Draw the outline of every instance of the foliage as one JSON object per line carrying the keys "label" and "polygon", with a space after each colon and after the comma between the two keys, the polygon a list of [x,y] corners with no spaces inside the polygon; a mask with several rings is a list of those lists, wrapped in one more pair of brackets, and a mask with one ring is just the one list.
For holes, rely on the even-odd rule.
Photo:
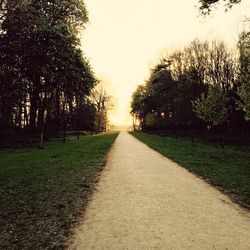
{"label": "foliage", "polygon": [[118,134],[114,133],[91,136],[85,136],[78,140],[69,140],[65,145],[58,141],[51,141],[43,151],[39,151],[36,149],[26,149],[2,152],[0,159],[0,178],[1,182],[0,193],[0,209],[1,213],[0,222],[0,249],[65,249],[71,228],[82,215],[83,211],[86,206],[94,185],[100,172],[103,168],[104,158]]}
{"label": "foliage", "polygon": [[154,127],[157,121],[154,114],[150,113],[148,113],[145,118],[145,125],[150,127]]}
{"label": "foliage", "polygon": [[80,131],[82,129],[94,130],[96,107],[89,97],[97,81],[90,64],[83,54],[80,48],[79,33],[88,20],[87,12],[84,2],[79,0],[60,0],[48,1],[42,0],[38,1],[34,0],[24,1],[26,0],[2,1],[1,15],[0,50],[0,126],[6,131],[10,128],[21,130],[37,132],[41,133],[41,148],[43,144],[43,136],[58,135],[60,130],[64,131],[68,129]]}
{"label": "foliage", "polygon": [[192,102],[194,110],[199,118],[204,121],[213,125],[218,125],[222,123],[227,119],[228,115],[228,111],[227,107],[228,99],[226,95],[223,91],[221,87],[217,85],[210,85],[208,89],[207,97],[206,95],[205,97],[204,92],[201,96],[201,97]]}
{"label": "foliage", "polygon": [[113,107],[112,98],[110,95],[108,95],[105,89],[103,84],[99,81],[96,87],[92,90],[91,94],[90,99],[93,104],[95,108],[95,117],[94,130],[97,132],[102,132],[107,130],[109,124],[108,117],[108,113],[112,108]]}
{"label": "foliage", "polygon": [[[197,118],[192,106],[192,102],[201,97],[201,95],[206,96],[208,91],[209,86],[214,85],[228,98],[226,105],[228,116],[228,125],[230,130],[234,131],[240,128],[245,123],[242,113],[237,110],[237,102],[238,70],[239,60],[234,50],[230,50],[223,42],[214,41],[210,42],[195,40],[183,49],[174,51],[163,58],[160,61],[155,67],[151,69],[150,76],[144,85],[139,85],[132,97],[131,108],[131,112],[136,119],[140,121],[142,129],[161,130],[166,130],[170,132],[176,132],[176,130],[200,130],[206,128],[206,124]],[[213,121],[212,124],[216,126],[225,119],[224,114],[225,109],[221,110],[218,103],[218,109],[224,113],[217,122]],[[149,115],[152,121],[152,116],[154,116],[154,122],[149,122],[144,119]]]}
{"label": "foliage", "polygon": [[136,116],[136,118],[142,121],[143,121],[143,119],[148,112],[145,108],[146,108],[145,102],[146,103],[147,101],[148,96],[147,95],[147,91],[146,86],[142,85],[139,85],[134,93],[133,93],[131,105],[131,114],[135,116]]}
{"label": "foliage", "polygon": [[[202,13],[205,14],[209,14],[211,11],[211,7],[212,7],[221,1],[219,0],[199,0],[200,5],[199,7]],[[241,0],[224,0],[226,6],[226,10],[232,8],[232,6],[241,2]]]}
{"label": "foliage", "polygon": [[239,109],[243,111],[244,111],[246,120],[250,120],[250,32],[243,32],[240,37],[239,41],[240,59],[240,68],[239,81],[238,94],[241,99],[238,103],[239,105]]}

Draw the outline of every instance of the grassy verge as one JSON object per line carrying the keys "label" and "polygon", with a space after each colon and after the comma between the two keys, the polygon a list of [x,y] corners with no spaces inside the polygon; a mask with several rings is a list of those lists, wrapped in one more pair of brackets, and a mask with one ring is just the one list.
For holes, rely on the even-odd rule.
{"label": "grassy verge", "polygon": [[0,153],[0,249],[62,249],[69,234],[71,227],[82,214],[94,184],[97,179],[98,174],[103,168],[105,157],[116,137],[118,133],[82,137],[78,140],[73,139],[67,141],[65,145],[60,141],[52,141],[47,144],[45,150],[29,149],[9,151]]}
{"label": "grassy verge", "polygon": [[215,144],[203,140],[192,143],[190,139],[184,138],[162,137],[158,135],[148,134],[141,132],[131,132],[131,134],[152,148],[183,166],[192,172],[203,178],[212,184],[220,188],[230,195],[235,200],[244,206],[250,208],[250,152],[240,147],[232,146],[228,146],[224,149],[222,149]]}

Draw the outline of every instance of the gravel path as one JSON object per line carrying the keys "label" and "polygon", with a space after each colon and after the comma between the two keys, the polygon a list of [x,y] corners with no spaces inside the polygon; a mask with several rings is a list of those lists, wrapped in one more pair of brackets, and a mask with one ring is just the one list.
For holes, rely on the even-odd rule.
{"label": "gravel path", "polygon": [[121,132],[111,150],[106,167],[80,226],[75,231],[74,242],[69,249],[94,249],[113,250],[128,249],[134,250],[139,249],[217,249],[250,250],[250,219],[249,214],[233,203],[224,195],[200,179],[148,147],[126,132]]}

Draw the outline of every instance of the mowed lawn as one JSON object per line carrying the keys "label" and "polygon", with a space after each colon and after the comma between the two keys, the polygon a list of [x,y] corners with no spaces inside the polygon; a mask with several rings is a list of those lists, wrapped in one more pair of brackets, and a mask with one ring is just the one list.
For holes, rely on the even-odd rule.
{"label": "mowed lawn", "polygon": [[159,135],[149,134],[137,131],[130,133],[140,140],[163,155],[171,159],[187,169],[208,181],[210,183],[222,189],[243,206],[250,208],[250,152],[249,147],[226,146],[224,150],[215,144],[205,141],[197,141],[192,143],[190,139],[185,138],[163,137]]}
{"label": "mowed lawn", "polygon": [[11,151],[1,152],[0,159],[0,249],[62,249],[70,233],[70,229],[83,213],[86,204],[93,188],[93,184],[97,181],[97,176],[103,168],[105,161],[105,157],[117,136],[117,133],[111,133],[102,135],[84,136],[80,140],[72,139],[68,139],[64,145],[61,140],[48,142],[44,150],[39,150],[35,148]]}

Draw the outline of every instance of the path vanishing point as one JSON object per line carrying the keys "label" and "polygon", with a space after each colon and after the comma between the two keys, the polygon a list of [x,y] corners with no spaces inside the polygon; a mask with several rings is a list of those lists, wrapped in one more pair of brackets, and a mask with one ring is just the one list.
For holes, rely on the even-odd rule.
{"label": "path vanishing point", "polygon": [[121,131],[109,154],[107,164],[87,209],[84,217],[74,232],[73,241],[69,249],[95,250],[146,249],[217,249],[250,250],[250,218],[248,213],[232,202],[228,197],[175,163],[151,149],[126,132]]}

